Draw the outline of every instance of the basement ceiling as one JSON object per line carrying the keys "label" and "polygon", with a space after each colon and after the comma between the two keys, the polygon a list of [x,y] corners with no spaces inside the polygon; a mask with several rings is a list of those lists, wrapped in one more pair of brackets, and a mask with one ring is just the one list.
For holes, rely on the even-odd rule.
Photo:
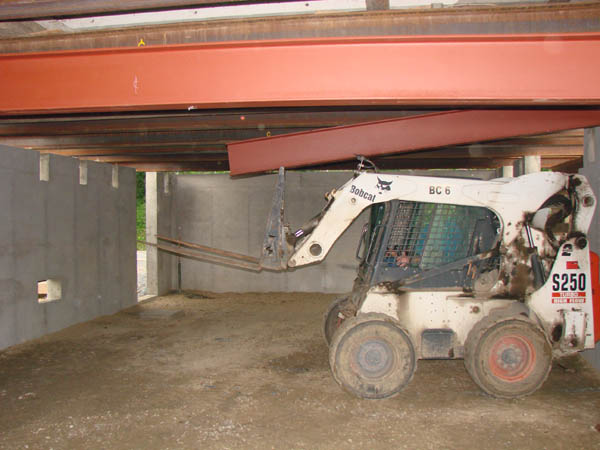
{"label": "basement ceiling", "polygon": [[[142,2],[130,0],[115,1],[99,0],[86,2],[52,1],[0,0],[0,53],[18,53],[56,50],[144,46],[238,40],[348,36],[380,36],[446,34],[581,32],[600,31],[600,5],[596,2],[529,2],[491,5],[478,2],[450,2],[434,4],[413,2],[412,9],[397,9],[400,2],[374,1],[328,2],[337,4],[338,11],[324,9],[299,12],[296,8],[320,2],[288,2],[289,13],[280,13],[257,17],[232,12],[228,18],[223,15],[228,2],[219,2],[220,11],[209,11],[215,4],[206,1],[156,0]],[[281,108],[226,108],[183,112],[169,111],[144,111],[0,116],[0,143],[32,150],[133,167],[141,171],[229,171],[226,144],[243,140],[408,116],[457,108],[450,105],[434,109],[372,104],[322,107],[309,106]],[[571,171],[581,166],[583,151],[583,129],[577,129],[545,135],[529,136],[382,156],[374,160],[381,169],[492,168],[511,164],[524,155],[540,155],[543,168]],[[114,14],[150,12],[166,17],[189,16],[189,8],[215,18],[145,21]],[[356,161],[347,161],[306,167],[313,169],[352,169]],[[234,7],[270,8],[274,2],[235,2]],[[90,14],[102,14],[103,25]]]}

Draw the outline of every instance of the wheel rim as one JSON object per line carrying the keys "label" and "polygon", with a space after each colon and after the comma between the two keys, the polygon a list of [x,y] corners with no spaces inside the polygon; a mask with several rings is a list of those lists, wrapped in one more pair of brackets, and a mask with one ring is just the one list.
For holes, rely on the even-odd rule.
{"label": "wheel rim", "polygon": [[329,362],[335,380],[345,389],[362,398],[384,398],[392,396],[401,391],[411,380],[416,368],[416,358],[413,344],[408,334],[386,316],[371,313],[347,319],[335,334],[330,349]]}
{"label": "wheel rim", "polygon": [[528,339],[523,336],[517,335],[508,335],[502,337],[495,342],[491,350],[489,358],[489,366],[493,375],[504,381],[510,382],[514,382],[523,380],[529,376],[535,367],[535,361],[536,357],[533,345]]}
{"label": "wheel rim", "polygon": [[394,353],[393,349],[389,343],[385,341],[377,339],[373,339],[364,342],[359,345],[355,355],[356,367],[362,377],[369,378],[380,378],[390,371],[394,363]]}

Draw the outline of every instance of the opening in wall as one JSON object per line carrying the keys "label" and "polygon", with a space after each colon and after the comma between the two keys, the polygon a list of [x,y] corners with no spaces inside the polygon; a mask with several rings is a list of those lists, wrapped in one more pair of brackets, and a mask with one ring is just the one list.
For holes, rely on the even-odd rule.
{"label": "opening in wall", "polygon": [[170,182],[171,182],[169,173],[165,173],[163,178],[164,188],[164,193],[165,195],[169,195],[170,193]]}
{"label": "opening in wall", "polygon": [[119,169],[118,165],[113,165],[112,168],[112,186],[113,188],[118,189],[119,187]]}
{"label": "opening in wall", "polygon": [[38,303],[45,303],[60,300],[62,294],[62,290],[61,281],[54,279],[44,280],[38,281],[37,286],[37,293]]}
{"label": "opening in wall", "polygon": [[49,181],[50,173],[49,175],[50,167],[50,155],[48,154],[40,154],[39,159],[39,169],[40,181]]}
{"label": "opening in wall", "polygon": [[82,185],[87,185],[88,183],[88,168],[87,161],[83,160],[82,159],[79,163],[79,184]]}

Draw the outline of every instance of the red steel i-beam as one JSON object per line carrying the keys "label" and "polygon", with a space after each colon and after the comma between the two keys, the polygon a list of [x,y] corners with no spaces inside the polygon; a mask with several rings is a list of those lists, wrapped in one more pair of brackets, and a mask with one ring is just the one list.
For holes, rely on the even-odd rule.
{"label": "red steel i-beam", "polygon": [[[398,153],[526,135],[540,134],[556,131],[600,125],[600,110],[464,110],[444,112],[337,127],[250,140],[228,144],[230,172],[232,176],[262,172],[276,169],[282,166],[290,168],[321,164],[351,159],[359,155],[370,157],[387,154]],[[473,156],[485,157],[485,153]]]}
{"label": "red steel i-beam", "polygon": [[0,55],[0,115],[139,110],[180,110],[212,108],[345,105],[600,105],[600,59],[600,32],[573,34],[332,38],[218,43],[77,51]]}

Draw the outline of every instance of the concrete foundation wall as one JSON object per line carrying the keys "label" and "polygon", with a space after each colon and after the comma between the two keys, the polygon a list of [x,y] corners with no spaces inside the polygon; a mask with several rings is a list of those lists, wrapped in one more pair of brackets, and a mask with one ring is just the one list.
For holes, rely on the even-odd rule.
{"label": "concrete foundation wall", "polygon": [[[171,212],[174,225],[171,230],[173,238],[258,257],[262,246],[267,216],[270,210],[276,181],[276,174],[240,179],[232,179],[227,175],[214,175],[176,175],[172,181],[172,200],[174,204]],[[181,258],[181,289],[221,292],[312,292],[343,293],[351,290],[357,267],[355,255],[362,227],[368,218],[363,213],[340,238],[322,263],[283,273],[265,272],[258,273],[224,267],[213,264]],[[286,192],[285,203],[286,219],[294,230],[320,212],[325,205],[324,194],[334,188],[339,187],[351,178],[352,172],[317,173],[313,172],[287,172],[286,177]],[[465,172],[453,171],[445,174],[490,178],[496,175],[493,171]],[[178,289],[177,258],[173,258],[172,289]],[[443,171],[435,171],[436,175],[443,176]]]}
{"label": "concrete foundation wall", "polygon": [[[580,172],[587,177],[598,200],[600,200],[600,127],[585,129],[584,140],[585,147],[584,162],[584,167]],[[600,229],[599,218],[600,212],[598,205],[596,205],[596,211],[588,234],[591,250],[600,255]],[[594,367],[600,370],[600,345],[596,345],[596,349],[584,352],[586,359],[591,362]]]}
{"label": "concrete foundation wall", "polygon": [[[37,152],[0,146],[0,208],[3,218],[0,222],[0,349],[59,330],[73,324],[115,312],[136,303],[135,224],[135,173],[132,169],[118,168],[118,187],[114,187],[113,166],[91,162],[87,163],[87,184],[80,184],[80,163],[77,159],[47,155],[49,181],[40,181],[40,156]],[[38,303],[38,280],[57,280],[61,286],[60,300]]]}

